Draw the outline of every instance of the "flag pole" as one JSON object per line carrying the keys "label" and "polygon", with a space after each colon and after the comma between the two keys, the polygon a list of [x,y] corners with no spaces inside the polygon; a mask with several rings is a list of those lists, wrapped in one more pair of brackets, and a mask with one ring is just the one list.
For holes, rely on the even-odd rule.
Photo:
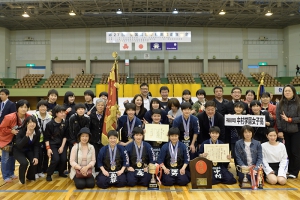
{"label": "flag pole", "polygon": [[263,72],[262,71],[261,76],[262,76],[257,90],[257,100],[260,100],[260,96],[264,91],[264,81],[265,73]]}
{"label": "flag pole", "polygon": [[[112,55],[115,60],[114,63],[114,67],[116,72],[115,75],[115,79],[117,84],[119,84],[119,77],[118,72],[119,74],[118,70],[119,72],[118,65],[118,59],[117,61],[118,56],[117,52],[113,52]],[[116,87],[116,100],[117,104],[119,104],[118,99],[118,88],[120,87]]]}

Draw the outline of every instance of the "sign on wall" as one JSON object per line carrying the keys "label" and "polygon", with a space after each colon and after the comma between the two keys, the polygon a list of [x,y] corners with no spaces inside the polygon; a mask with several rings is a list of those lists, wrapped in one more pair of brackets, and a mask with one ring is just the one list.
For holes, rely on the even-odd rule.
{"label": "sign on wall", "polygon": [[120,42],[127,43],[136,43],[143,42],[147,43],[154,42],[191,42],[191,31],[174,31],[170,32],[106,32],[106,43],[122,43]]}

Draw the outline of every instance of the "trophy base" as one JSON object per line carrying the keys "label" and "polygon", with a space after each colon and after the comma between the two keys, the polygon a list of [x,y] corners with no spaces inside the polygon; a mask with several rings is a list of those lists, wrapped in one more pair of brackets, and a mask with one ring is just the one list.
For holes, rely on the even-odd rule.
{"label": "trophy base", "polygon": [[240,188],[243,189],[252,189],[252,186],[250,182],[243,182],[239,184]]}
{"label": "trophy base", "polygon": [[150,183],[148,187],[148,190],[159,190],[159,187],[157,183]]}

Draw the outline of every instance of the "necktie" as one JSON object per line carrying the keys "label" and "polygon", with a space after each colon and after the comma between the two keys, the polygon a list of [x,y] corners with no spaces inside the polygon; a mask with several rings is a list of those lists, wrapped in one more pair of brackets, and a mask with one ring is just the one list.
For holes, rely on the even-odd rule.
{"label": "necktie", "polygon": [[213,119],[209,118],[209,124],[211,128],[212,126],[212,120]]}
{"label": "necktie", "polygon": [[102,117],[102,115],[101,114],[97,114],[97,117],[100,121]]}

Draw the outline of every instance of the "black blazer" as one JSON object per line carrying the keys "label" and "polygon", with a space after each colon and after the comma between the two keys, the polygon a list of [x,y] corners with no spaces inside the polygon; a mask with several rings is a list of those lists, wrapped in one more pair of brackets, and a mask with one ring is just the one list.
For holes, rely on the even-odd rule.
{"label": "black blazer", "polygon": [[[13,102],[9,100],[8,100],[5,105],[3,111],[1,112],[0,123],[1,124],[5,116],[5,115],[10,114],[14,112],[16,112],[16,104]],[[0,105],[2,103],[1,101]]]}
{"label": "black blazer", "polygon": [[39,153],[40,145],[39,140],[40,142],[40,135],[41,135],[39,130],[36,131],[31,144],[29,144],[30,139],[28,138],[30,137],[26,137],[26,133],[27,129],[23,128],[25,129],[21,129],[16,136],[15,144],[14,148],[16,148],[20,151],[22,152],[29,151],[33,151],[34,153],[34,158],[39,158]]}
{"label": "black blazer", "polygon": [[[200,133],[197,140],[198,140],[198,144],[202,144],[205,140],[210,139],[209,130],[210,129],[209,120],[207,115],[205,111],[203,112],[198,114],[197,117],[199,121],[200,131]],[[220,132],[219,141],[220,139],[223,143],[225,140],[225,131],[224,122],[224,118],[221,113],[216,112],[214,116],[214,118],[213,122],[214,122],[213,126],[217,126],[220,128]]]}
{"label": "black blazer", "polygon": [[[235,114],[234,108],[234,104],[233,101],[229,101],[229,102],[225,104],[225,114]],[[244,108],[243,115],[250,114],[248,106],[248,104],[244,102],[241,102],[244,104]]]}

